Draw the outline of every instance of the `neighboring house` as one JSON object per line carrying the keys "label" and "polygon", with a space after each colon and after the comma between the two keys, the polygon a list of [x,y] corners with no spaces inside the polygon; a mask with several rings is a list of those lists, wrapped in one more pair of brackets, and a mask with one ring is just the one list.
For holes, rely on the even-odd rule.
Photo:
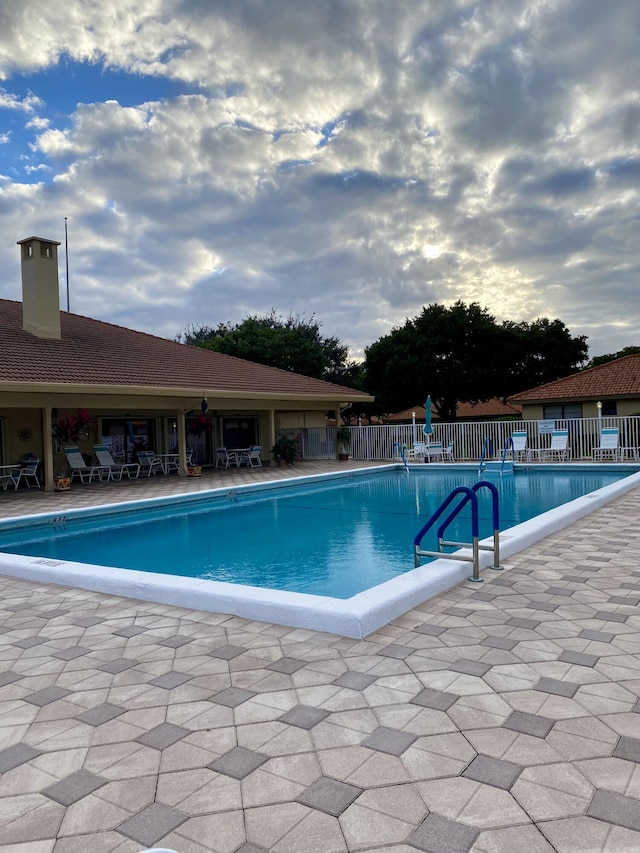
{"label": "neighboring house", "polygon": [[[472,403],[458,402],[457,406],[456,421],[478,421],[522,419],[522,410],[520,406],[504,404],[500,398],[494,398],[485,402]],[[425,419],[425,407],[421,405],[384,417],[383,422],[387,424],[401,424],[424,423]],[[432,414],[432,419],[435,423],[440,420],[434,408]]]}
{"label": "neighboring house", "polygon": [[640,354],[629,355],[517,394],[509,398],[509,403],[522,405],[523,419],[567,419],[597,417],[599,413],[603,416],[628,416],[640,414]]}
{"label": "neighboring house", "polygon": [[370,402],[374,398],[362,392],[69,313],[59,311],[58,242],[32,237],[21,241],[23,303],[0,299],[0,464],[13,464],[29,452],[42,460],[46,489],[53,488],[53,477],[65,467],[63,447],[52,439],[53,425],[82,408],[96,419],[89,432],[77,441],[84,453],[91,454],[94,442],[107,441],[121,461],[129,461],[140,448],[180,453],[182,474],[186,473],[186,450],[195,448],[198,463],[212,462],[216,444],[238,447],[260,444],[266,459],[280,429],[324,426],[328,410],[338,419],[340,410],[355,399]]}

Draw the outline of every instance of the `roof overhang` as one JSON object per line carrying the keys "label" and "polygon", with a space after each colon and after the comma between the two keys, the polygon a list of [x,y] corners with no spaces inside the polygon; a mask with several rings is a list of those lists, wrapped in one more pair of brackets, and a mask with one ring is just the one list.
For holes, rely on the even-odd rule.
{"label": "roof overhang", "polygon": [[161,386],[100,385],[91,385],[84,383],[28,383],[0,382],[0,392],[8,392],[14,394],[44,394],[69,395],[83,394],[97,396],[168,397],[188,399],[207,397],[232,401],[248,398],[263,402],[284,400],[294,402],[322,402],[345,405],[354,400],[361,402],[373,402],[375,398],[362,392],[338,387],[335,392],[318,393],[277,391],[269,392],[259,392],[248,389],[240,390],[217,389],[213,387],[180,388]]}

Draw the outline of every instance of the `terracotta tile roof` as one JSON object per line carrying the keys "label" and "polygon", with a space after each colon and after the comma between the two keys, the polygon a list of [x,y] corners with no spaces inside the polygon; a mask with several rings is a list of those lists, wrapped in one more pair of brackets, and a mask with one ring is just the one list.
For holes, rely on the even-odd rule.
{"label": "terracotta tile roof", "polygon": [[[457,419],[468,418],[495,418],[521,416],[522,410],[519,405],[503,404],[501,398],[494,398],[488,401],[474,404],[463,402],[457,404]],[[417,406],[385,417],[383,422],[388,423],[403,421],[411,422],[413,411],[416,416],[416,423],[424,423],[425,415],[425,406]],[[434,410],[433,415],[433,421],[439,420]]]}
{"label": "terracotta tile roof", "polygon": [[22,330],[22,302],[0,299],[0,383],[15,383],[22,386],[28,383],[83,384],[87,386],[129,386],[135,388],[200,389],[209,393],[242,392],[252,396],[263,394],[284,396],[301,395],[346,401],[359,397],[372,398],[362,392],[337,385],[225,355],[190,346],[78,315],[61,312],[62,340],[42,339]]}
{"label": "terracotta tile roof", "polygon": [[558,400],[609,399],[620,397],[640,397],[640,354],[632,354],[580,372],[517,394],[510,398],[510,402],[529,403]]}

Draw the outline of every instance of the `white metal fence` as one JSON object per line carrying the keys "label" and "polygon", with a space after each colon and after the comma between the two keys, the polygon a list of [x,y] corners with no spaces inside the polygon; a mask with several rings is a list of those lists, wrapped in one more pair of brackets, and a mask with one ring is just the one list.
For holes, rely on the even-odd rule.
{"label": "white metal fence", "polygon": [[[640,416],[553,420],[503,421],[434,423],[431,441],[454,442],[454,457],[460,461],[479,461],[486,438],[492,439],[494,458],[500,457],[507,441],[514,431],[527,431],[527,448],[544,448],[549,446],[551,429],[568,429],[573,460],[592,459],[592,449],[600,445],[600,431],[602,427],[618,427],[620,435],[620,447],[638,450],[640,446]],[[424,441],[421,424],[410,425],[360,426],[350,427],[351,439],[350,456],[355,459],[376,461],[394,459],[394,446],[399,444],[411,447],[415,442]],[[283,430],[289,436],[298,440],[303,459],[334,459],[336,452],[336,427]],[[632,459],[634,453],[630,451],[625,455]]]}

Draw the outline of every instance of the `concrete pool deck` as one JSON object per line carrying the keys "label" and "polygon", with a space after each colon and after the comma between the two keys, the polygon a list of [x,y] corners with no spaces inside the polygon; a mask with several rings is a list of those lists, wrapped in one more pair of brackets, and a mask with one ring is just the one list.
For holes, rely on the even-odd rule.
{"label": "concrete pool deck", "polygon": [[[466,582],[424,603],[362,640],[0,576],[0,852],[5,853],[131,853],[159,845],[184,853],[331,853],[335,851],[526,853],[630,853],[640,846],[640,489],[634,490],[508,559],[510,568],[475,587]],[[0,493],[0,518],[246,482],[340,469],[347,463],[305,463],[292,469],[217,472],[194,481],[170,477],[119,484],[76,486],[71,494]]]}

